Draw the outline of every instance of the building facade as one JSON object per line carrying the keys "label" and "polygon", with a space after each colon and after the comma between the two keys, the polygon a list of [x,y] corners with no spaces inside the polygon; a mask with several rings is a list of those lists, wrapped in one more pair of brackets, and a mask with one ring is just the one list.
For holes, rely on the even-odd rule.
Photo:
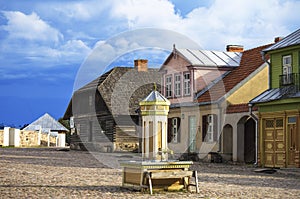
{"label": "building facade", "polygon": [[270,56],[270,62],[268,62],[270,69],[270,89],[269,89],[250,101],[250,105],[258,107],[259,115],[259,129],[260,133],[259,140],[259,161],[262,166],[267,167],[300,167],[299,157],[300,153],[300,93],[299,88],[300,74],[300,29],[299,29],[276,43],[270,47],[263,50],[263,56]]}
{"label": "building facade", "polygon": [[[191,50],[179,50],[171,54],[164,64],[161,70],[165,70],[163,74],[165,94],[171,102],[168,125],[169,127],[169,147],[177,153],[183,153],[192,154],[201,159],[206,158],[209,153],[218,153],[224,160],[254,163],[257,161],[256,152],[257,152],[256,135],[256,119],[254,114],[249,112],[248,103],[251,99],[260,93],[268,89],[268,66],[261,58],[261,50],[269,46],[267,45],[244,51],[238,48],[239,52],[198,51],[203,55],[200,56]],[[228,53],[236,55],[234,64],[230,66],[220,65],[213,67],[211,63],[205,61],[203,54],[208,58],[215,63],[221,63],[217,60]],[[190,73],[191,80],[190,85],[192,95],[185,98],[184,93],[178,92],[178,87],[184,91],[185,87],[184,79],[186,73]],[[193,64],[191,60],[195,58],[203,64]],[[215,57],[209,57],[211,52]],[[183,53],[189,51],[191,55]],[[180,78],[182,86],[180,86]]]}

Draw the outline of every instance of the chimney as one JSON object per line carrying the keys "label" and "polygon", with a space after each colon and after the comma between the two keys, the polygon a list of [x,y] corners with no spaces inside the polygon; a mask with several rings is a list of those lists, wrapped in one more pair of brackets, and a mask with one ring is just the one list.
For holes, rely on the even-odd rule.
{"label": "chimney", "polygon": [[275,44],[276,43],[282,40],[284,38],[282,37],[275,37],[274,40]]}
{"label": "chimney", "polygon": [[226,48],[227,52],[243,52],[244,51],[244,47],[241,45],[227,45]]}
{"label": "chimney", "polygon": [[148,70],[148,60],[144,59],[137,59],[139,60],[134,60],[134,67],[137,71],[142,72],[140,71],[147,72]]}

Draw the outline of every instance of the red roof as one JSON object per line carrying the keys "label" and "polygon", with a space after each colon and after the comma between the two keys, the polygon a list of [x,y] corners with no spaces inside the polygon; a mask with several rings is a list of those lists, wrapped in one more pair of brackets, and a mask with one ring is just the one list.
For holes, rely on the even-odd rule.
{"label": "red roof", "polygon": [[[248,104],[236,104],[234,105],[229,105],[226,110],[226,112],[227,114],[234,113],[249,112],[249,108]],[[255,111],[257,110],[257,107],[253,107],[252,110]]]}
{"label": "red roof", "polygon": [[222,97],[239,83],[247,77],[262,65],[264,62],[261,55],[261,51],[271,45],[271,44],[263,46],[262,46],[252,49],[244,51],[242,57],[241,61],[239,66],[234,69],[227,75],[221,80],[219,81],[201,95],[198,97],[197,101],[201,103],[202,102],[214,102],[218,100]]}

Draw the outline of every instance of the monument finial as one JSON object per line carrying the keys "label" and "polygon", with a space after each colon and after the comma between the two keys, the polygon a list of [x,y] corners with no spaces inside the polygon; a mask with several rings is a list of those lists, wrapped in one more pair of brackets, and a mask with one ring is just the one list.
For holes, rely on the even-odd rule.
{"label": "monument finial", "polygon": [[153,87],[154,91],[157,91],[157,86],[155,82],[154,83]]}

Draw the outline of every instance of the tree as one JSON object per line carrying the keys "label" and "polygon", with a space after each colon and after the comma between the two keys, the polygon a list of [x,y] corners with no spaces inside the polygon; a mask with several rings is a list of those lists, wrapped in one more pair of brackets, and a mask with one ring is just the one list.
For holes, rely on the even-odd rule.
{"label": "tree", "polygon": [[70,144],[70,139],[71,131],[70,124],[69,120],[64,120],[63,118],[59,118],[58,122],[62,124],[63,126],[69,130],[70,131],[66,133],[66,143]]}

